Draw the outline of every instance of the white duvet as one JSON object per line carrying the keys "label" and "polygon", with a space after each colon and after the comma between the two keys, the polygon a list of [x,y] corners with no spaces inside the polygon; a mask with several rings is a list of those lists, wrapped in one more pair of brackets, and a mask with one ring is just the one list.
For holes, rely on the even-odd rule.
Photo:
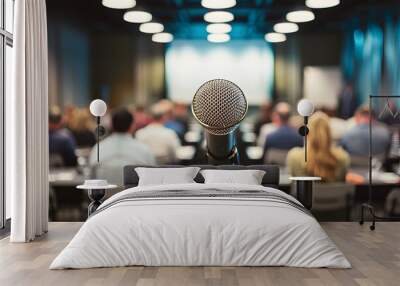
{"label": "white duvet", "polygon": [[254,198],[207,198],[187,197],[182,199],[176,198],[156,198],[134,201],[124,201],[113,204],[117,199],[135,192],[181,190],[191,190],[206,191],[211,188],[219,191],[260,190],[282,196],[296,202],[294,198],[278,190],[259,186],[223,184],[181,184],[161,186],[139,187],[128,189],[110,198],[99,207],[104,209],[87,220],[68,245],[51,264],[50,269],[106,267],[126,266],[131,265],[160,266],[278,266],[350,268],[350,264],[313,217],[288,204]]}

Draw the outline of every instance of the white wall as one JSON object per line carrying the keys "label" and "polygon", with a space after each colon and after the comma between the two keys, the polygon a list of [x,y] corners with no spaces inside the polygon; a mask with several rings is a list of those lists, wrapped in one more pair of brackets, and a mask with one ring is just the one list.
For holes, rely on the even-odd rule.
{"label": "white wall", "polygon": [[205,82],[212,79],[219,78],[230,80],[239,86],[244,92],[249,104],[259,104],[267,100],[271,97],[274,75],[274,57],[272,49],[264,40],[234,41],[222,44],[216,44],[205,41],[193,40],[175,40],[168,48],[166,55],[166,79],[168,96],[173,100],[190,103],[197,89]]}
{"label": "white wall", "polygon": [[313,101],[313,102],[316,107],[326,107],[332,109],[336,108],[338,103],[338,97],[343,87],[343,83],[341,69],[337,66],[308,66],[304,68],[304,74],[303,93],[305,97]]}

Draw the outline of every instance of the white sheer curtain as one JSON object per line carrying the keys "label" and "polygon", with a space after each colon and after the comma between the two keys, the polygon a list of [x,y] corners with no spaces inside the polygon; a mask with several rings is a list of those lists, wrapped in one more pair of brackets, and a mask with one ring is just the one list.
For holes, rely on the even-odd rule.
{"label": "white sheer curtain", "polygon": [[6,115],[6,162],[7,166],[6,187],[11,188],[12,198],[11,233],[10,242],[28,242],[47,231],[48,223],[48,81],[47,52],[47,28],[45,0],[15,0],[15,6],[14,59],[15,63],[13,77],[13,95],[6,99],[7,110]]}

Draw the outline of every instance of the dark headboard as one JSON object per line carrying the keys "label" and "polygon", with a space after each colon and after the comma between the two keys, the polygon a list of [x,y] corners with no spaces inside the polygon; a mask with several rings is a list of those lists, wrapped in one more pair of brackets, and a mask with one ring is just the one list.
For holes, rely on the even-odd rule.
{"label": "dark headboard", "polygon": [[[263,170],[266,172],[263,178],[262,183],[263,186],[275,187],[276,188],[279,184],[279,167],[276,165],[252,165],[248,166],[238,165],[223,165],[219,166],[205,165],[192,165],[204,169],[214,169],[237,170],[243,170],[250,169]],[[124,167],[124,187],[127,188],[134,187],[138,185],[139,178],[134,168],[140,167],[167,168],[173,168],[188,167],[181,165],[169,165],[155,166],[133,165],[128,165]],[[203,183],[204,179],[200,173],[196,176],[195,181],[199,183]]]}

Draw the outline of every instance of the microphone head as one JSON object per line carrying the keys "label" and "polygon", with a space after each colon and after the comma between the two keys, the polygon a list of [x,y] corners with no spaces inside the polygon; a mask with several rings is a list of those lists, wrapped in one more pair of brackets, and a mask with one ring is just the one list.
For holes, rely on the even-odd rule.
{"label": "microphone head", "polygon": [[214,79],[205,83],[199,88],[194,96],[192,103],[192,112],[197,121],[210,133],[216,135],[225,135],[235,130],[240,122],[244,119],[247,111],[248,105],[246,98],[242,90],[235,84],[227,80],[221,79]]}

